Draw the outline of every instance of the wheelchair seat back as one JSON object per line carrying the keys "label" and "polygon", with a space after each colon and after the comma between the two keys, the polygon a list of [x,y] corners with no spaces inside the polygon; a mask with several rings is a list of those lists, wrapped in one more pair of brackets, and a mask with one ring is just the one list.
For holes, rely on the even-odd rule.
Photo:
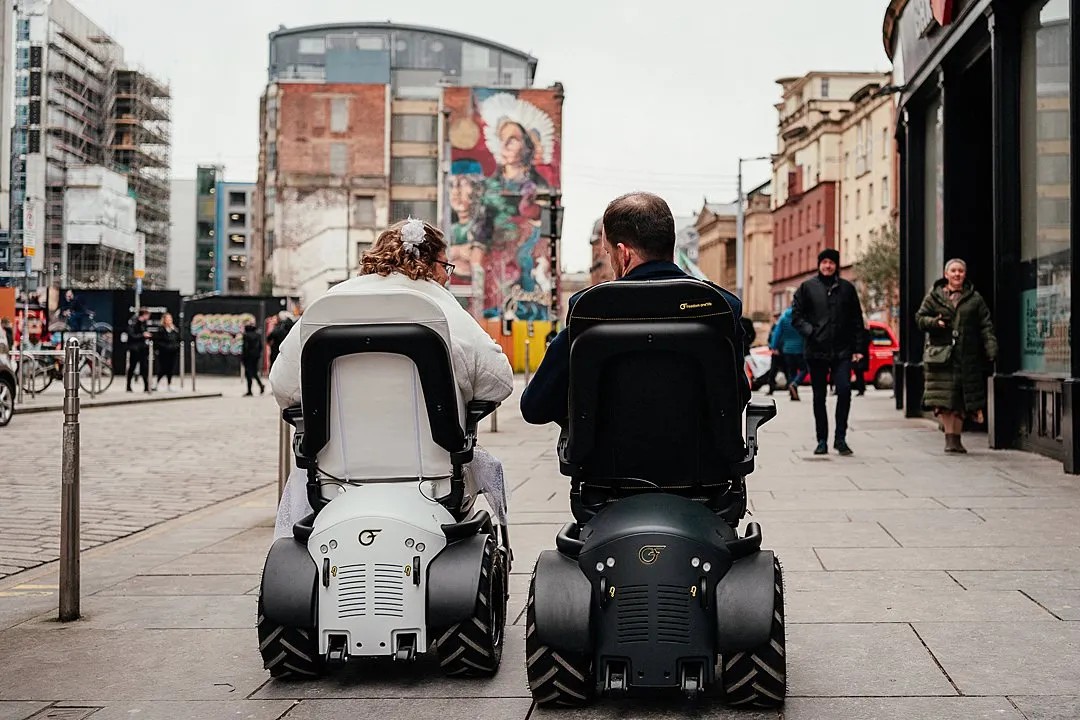
{"label": "wheelchair seat back", "polygon": [[343,291],[328,293],[310,306],[301,318],[301,400],[304,422],[303,455],[316,458],[320,475],[351,481],[394,481],[448,478],[451,472],[451,453],[464,446],[464,407],[454,376],[448,322],[438,305],[422,293],[404,288],[377,292]]}
{"label": "wheelchair seat back", "polygon": [[582,493],[599,487],[613,497],[654,489],[705,498],[712,489],[727,488],[735,465],[745,457],[741,414],[750,394],[741,365],[732,308],[716,287],[692,278],[666,280],[608,282],[586,290],[579,298],[567,319],[570,344],[569,436],[563,456],[563,472],[581,481]]}

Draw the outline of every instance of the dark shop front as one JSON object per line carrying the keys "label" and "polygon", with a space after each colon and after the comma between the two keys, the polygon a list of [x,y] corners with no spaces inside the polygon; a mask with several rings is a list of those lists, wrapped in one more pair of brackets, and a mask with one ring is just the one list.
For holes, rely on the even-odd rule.
{"label": "dark shop front", "polygon": [[1000,346],[996,367],[988,368],[989,397],[987,427],[991,448],[1017,448],[1059,458],[1068,473],[1080,473],[1080,354],[1073,345],[1070,320],[1080,301],[1079,280],[1070,272],[1080,225],[1070,194],[1078,175],[1077,63],[1071,52],[1080,12],[1080,0],[892,0],[886,12],[883,41],[894,64],[894,88],[898,93],[897,141],[901,156],[901,355],[897,368],[897,406],[909,416],[921,415],[923,334],[915,326],[915,310],[949,258],[961,258],[968,264],[968,276],[990,306]]}

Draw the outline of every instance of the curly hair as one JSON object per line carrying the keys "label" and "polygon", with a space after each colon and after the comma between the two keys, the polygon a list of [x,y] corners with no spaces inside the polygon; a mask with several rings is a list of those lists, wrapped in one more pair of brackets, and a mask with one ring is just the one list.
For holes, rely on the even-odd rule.
{"label": "curly hair", "polygon": [[415,256],[402,245],[401,231],[407,221],[398,221],[382,232],[371,248],[362,256],[359,275],[377,274],[384,277],[394,273],[401,273],[414,280],[433,279],[437,259],[447,246],[442,231],[424,221],[424,241],[419,246],[419,256]]}

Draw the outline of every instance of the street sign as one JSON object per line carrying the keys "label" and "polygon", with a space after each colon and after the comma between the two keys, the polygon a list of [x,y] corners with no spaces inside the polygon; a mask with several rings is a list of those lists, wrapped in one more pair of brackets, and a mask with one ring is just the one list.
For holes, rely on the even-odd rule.
{"label": "street sign", "polygon": [[145,233],[137,232],[135,236],[134,271],[134,277],[141,280],[145,275]]}
{"label": "street sign", "polygon": [[39,240],[41,236],[41,230],[44,224],[44,201],[33,198],[27,198],[23,205],[23,253],[26,260],[26,268],[28,273],[42,269],[44,262],[43,253],[39,253]]}

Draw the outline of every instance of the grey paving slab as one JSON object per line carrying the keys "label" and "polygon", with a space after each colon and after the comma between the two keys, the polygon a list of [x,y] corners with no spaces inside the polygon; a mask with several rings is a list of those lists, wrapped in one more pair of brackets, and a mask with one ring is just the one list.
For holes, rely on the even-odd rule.
{"label": "grey paving slab", "polygon": [[453,720],[457,718],[485,718],[503,720],[527,720],[532,700],[513,698],[489,699],[477,698],[466,704],[459,699],[429,699],[419,702],[412,700],[305,700],[298,704],[286,716],[287,720],[324,720],[328,718],[354,718],[358,720]]}
{"label": "grey paving slab", "polygon": [[[277,720],[285,715],[296,703],[289,700],[246,700],[238,699],[225,701],[193,701],[187,702],[165,701],[153,701],[118,703],[110,703],[93,714],[88,720],[238,720]],[[85,706],[84,702],[57,703],[56,707]]]}
{"label": "grey paving slab", "polygon": [[787,621],[794,623],[885,623],[931,621],[956,622],[1043,622],[1054,618],[1047,610],[1018,591],[937,591],[879,590],[851,590],[841,593],[830,591],[805,591],[789,593],[785,598],[787,609]]}
{"label": "grey paving slab", "polygon": [[899,547],[898,543],[877,523],[863,522],[819,523],[776,523],[767,526],[757,518],[753,519],[762,525],[763,538],[767,539],[769,543],[784,546],[835,547]]}
{"label": "grey paving slab", "polygon": [[847,509],[936,509],[942,507],[930,498],[914,498],[908,497],[895,490],[855,490],[851,491],[834,491],[815,493],[774,491],[772,498],[764,495],[755,497],[755,506],[762,511],[777,509],[794,509],[809,510],[842,508]]}
{"label": "grey paving slab", "polygon": [[794,571],[785,569],[785,589],[791,592],[812,591],[825,592],[842,596],[851,592],[871,590],[885,592],[931,591],[936,592],[963,592],[963,588],[944,571],[884,571],[880,570],[860,571],[844,571],[808,572]]}
{"label": "grey paving slab", "polygon": [[1013,497],[1021,495],[1024,488],[1005,478],[998,476],[992,476],[984,478],[960,477],[942,477],[935,475],[927,477],[914,477],[883,475],[868,473],[857,477],[852,481],[859,490],[870,490],[894,489],[909,497],[937,497],[941,495],[954,495],[967,494],[971,495]]}
{"label": "grey paving slab", "polygon": [[1021,509],[1044,508],[1052,509],[1064,507],[1075,508],[1080,508],[1080,497],[1040,494],[1036,495],[997,496],[935,496],[936,500],[945,506],[951,508],[995,509],[999,508],[1014,509]]}
{"label": "grey paving slab", "polygon": [[918,569],[969,570],[1014,569],[1047,570],[1068,569],[1080,566],[1080,548],[1074,547],[991,547],[957,548],[936,547],[932,548],[908,548],[822,549],[817,552],[827,570]]}
{"label": "grey paving slab", "polygon": [[1033,525],[1025,527],[1023,532],[1016,532],[1016,523],[996,520],[987,521],[978,526],[957,526],[949,528],[938,528],[929,533],[921,523],[913,521],[902,522],[894,521],[884,521],[880,524],[904,547],[1023,547],[1080,546],[1080,525],[1071,527],[1052,524]]}
{"label": "grey paving slab", "polygon": [[[752,515],[745,519],[762,524],[763,530],[771,523],[838,523],[851,522],[849,515],[845,510],[829,509],[799,510],[755,509]],[[751,498],[755,494],[751,492]]]}
{"label": "grey paving slab", "polygon": [[1080,590],[1080,570],[1074,569],[1052,571],[1034,570],[1014,570],[952,571],[948,574],[966,589],[1015,589],[1027,591],[1035,588]]}
{"label": "grey paving slab", "polygon": [[1023,593],[1058,618],[1065,621],[1080,621],[1080,591],[1073,589],[1037,589],[1033,588],[1024,591]]}
{"label": "grey paving slab", "polygon": [[409,698],[418,699],[443,698],[529,698],[524,662],[524,629],[519,626],[506,631],[504,655],[500,671],[492,678],[476,679],[446,678],[440,674],[434,658],[426,657],[410,665],[382,659],[355,663],[336,669],[325,677],[315,680],[300,682],[271,681],[252,696],[259,699],[281,699],[285,698],[314,699]]}
{"label": "grey paving slab", "polygon": [[226,553],[244,553],[261,554],[265,557],[273,543],[273,528],[268,526],[254,528],[225,538],[218,542],[200,549],[201,553],[211,554]]}
{"label": "grey paving slab", "polygon": [[257,638],[254,626],[246,630],[135,630],[113,631],[82,630],[55,624],[52,630],[14,628],[3,632],[5,672],[0,674],[0,697],[18,700],[51,700],[76,698],[93,703],[163,700],[220,700],[246,696],[255,691],[266,679],[257,650]]}
{"label": "grey paving slab", "polygon": [[34,702],[18,702],[0,701],[0,720],[24,720],[32,715],[48,706],[48,703]]}
{"label": "grey paving slab", "polygon": [[218,575],[257,574],[261,573],[266,554],[246,553],[194,553],[156,566],[144,573],[148,575]]}
{"label": "grey paving slab", "polygon": [[1075,720],[1080,717],[1080,696],[1057,696],[1053,697],[1023,696],[1012,696],[1011,699],[1022,712],[1027,720]]}
{"label": "grey paving slab", "polygon": [[767,542],[763,542],[763,549],[772,550],[776,557],[780,558],[781,565],[785,572],[789,570],[794,571],[819,571],[823,569],[817,556],[812,548],[794,546],[782,547],[773,546]]}
{"label": "grey paving slab", "polygon": [[154,575],[150,576],[140,575],[121,582],[98,592],[96,596],[173,596],[196,595],[239,595],[247,593],[260,584],[260,574],[242,574],[240,575]]}
{"label": "grey paving slab", "polygon": [[962,693],[969,695],[1013,694],[1040,695],[1074,695],[1080,684],[1080,623],[1051,621],[1040,623],[915,623],[914,628]]}
{"label": "grey paving slab", "polygon": [[525,609],[527,604],[528,590],[532,574],[512,573],[509,580],[509,587],[510,595],[507,608],[507,624],[523,624],[525,620]]}
{"label": "grey paving slab", "polygon": [[953,696],[958,694],[909,625],[903,624],[792,624],[787,628],[788,695],[823,697],[891,696]]}
{"label": "grey paving slab", "polygon": [[926,698],[916,697],[892,698],[806,698],[799,697],[788,699],[784,707],[784,720],[1021,720],[1025,718],[1003,697]]}
{"label": "grey paving slab", "polygon": [[736,709],[706,701],[692,705],[675,696],[666,702],[646,699],[622,701],[601,700],[584,708],[568,710],[535,708],[529,720],[545,719],[574,720],[606,720],[610,718],[654,720],[681,720],[687,718],[706,718],[710,720],[776,720],[783,717],[779,711]]}
{"label": "grey paving slab", "polygon": [[[82,600],[79,630],[191,629],[244,629],[254,627],[256,619],[256,600],[250,596],[109,597],[96,595]],[[46,619],[39,618],[20,627],[28,629],[54,630],[55,624],[51,613]]]}
{"label": "grey paving slab", "polygon": [[764,469],[758,469],[749,479],[753,492],[767,492],[771,491],[792,492],[849,491],[860,489],[848,475],[830,474],[806,476],[790,473],[772,473]]}

